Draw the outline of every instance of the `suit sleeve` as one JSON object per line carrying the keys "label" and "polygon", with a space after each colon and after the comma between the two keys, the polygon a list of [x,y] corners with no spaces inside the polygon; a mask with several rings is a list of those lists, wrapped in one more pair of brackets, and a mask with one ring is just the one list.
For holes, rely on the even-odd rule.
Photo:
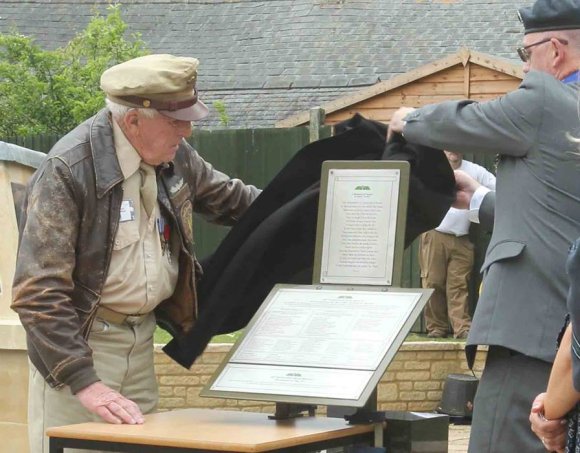
{"label": "suit sleeve", "polygon": [[532,72],[527,75],[518,89],[496,99],[487,102],[461,101],[450,101],[429,105],[418,109],[407,115],[403,133],[408,142],[458,152],[479,152],[491,154],[502,154],[519,157],[526,155],[536,141],[537,134],[541,124],[546,91],[545,87],[547,74]]}
{"label": "suit sleeve", "polygon": [[484,229],[486,231],[493,231],[495,212],[495,191],[490,191],[484,198],[481,205],[479,209],[479,218],[480,224]]}

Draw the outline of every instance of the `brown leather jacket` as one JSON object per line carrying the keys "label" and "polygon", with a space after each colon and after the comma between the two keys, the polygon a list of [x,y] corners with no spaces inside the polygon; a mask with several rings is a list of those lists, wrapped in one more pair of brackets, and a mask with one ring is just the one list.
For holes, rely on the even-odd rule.
{"label": "brown leather jacket", "polygon": [[[86,341],[93,321],[107,274],[120,215],[123,176],[115,153],[112,126],[108,110],[104,109],[69,133],[56,144],[30,181],[20,224],[20,242],[13,291],[13,308],[18,314],[27,333],[28,351],[31,361],[52,387],[70,386],[73,393],[98,380],[92,361],[92,352]],[[201,270],[194,253],[192,218],[194,210],[216,224],[233,224],[258,194],[258,190],[215,170],[196,153],[184,140],[173,163],[162,165],[158,172],[158,201],[173,230],[179,233],[181,240],[178,280],[174,294],[155,309],[158,323],[171,326],[179,334],[189,330],[197,318],[196,276]]]}

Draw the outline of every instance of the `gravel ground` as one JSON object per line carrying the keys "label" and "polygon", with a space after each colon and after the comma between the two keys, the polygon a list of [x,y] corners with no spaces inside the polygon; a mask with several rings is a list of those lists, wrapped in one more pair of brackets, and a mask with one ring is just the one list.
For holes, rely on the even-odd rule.
{"label": "gravel ground", "polygon": [[471,425],[449,425],[449,448],[448,453],[465,453],[469,450],[467,450],[470,431]]}

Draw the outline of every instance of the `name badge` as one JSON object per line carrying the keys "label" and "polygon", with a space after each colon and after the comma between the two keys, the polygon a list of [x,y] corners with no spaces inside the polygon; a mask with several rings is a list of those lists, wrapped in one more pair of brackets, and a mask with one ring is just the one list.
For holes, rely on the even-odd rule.
{"label": "name badge", "polygon": [[135,220],[135,211],[134,204],[132,200],[123,200],[121,205],[120,214],[120,222],[124,222],[131,221]]}

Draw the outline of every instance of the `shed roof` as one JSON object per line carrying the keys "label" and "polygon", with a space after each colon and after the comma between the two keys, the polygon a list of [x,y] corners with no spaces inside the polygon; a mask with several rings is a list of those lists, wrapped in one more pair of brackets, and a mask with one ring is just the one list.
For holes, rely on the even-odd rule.
{"label": "shed roof", "polygon": [[[199,89],[205,101],[223,100],[233,126],[269,126],[293,114],[405,73],[436,59],[457,53],[462,47],[500,57],[513,59],[522,35],[522,27],[517,18],[514,0],[124,0],[120,8],[131,32],[140,32],[151,51],[193,56],[201,59]],[[96,10],[104,12],[108,0],[3,0],[0,4],[0,33],[15,27],[23,34],[36,37],[38,43],[47,49],[62,46],[77,32],[84,28]],[[215,125],[220,121],[215,113],[202,124]],[[532,0],[519,0],[518,5],[532,4]]]}
{"label": "shed roof", "polygon": [[[357,103],[387,92],[460,64],[465,65],[469,62],[522,79],[523,71],[521,64],[517,64],[510,60],[474,51],[464,48],[457,52],[403,74],[395,76],[387,81],[380,82],[372,86],[358,90],[352,94],[344,96],[321,105],[326,113],[331,113]],[[293,127],[308,122],[310,111],[302,111],[276,123],[276,127]]]}

